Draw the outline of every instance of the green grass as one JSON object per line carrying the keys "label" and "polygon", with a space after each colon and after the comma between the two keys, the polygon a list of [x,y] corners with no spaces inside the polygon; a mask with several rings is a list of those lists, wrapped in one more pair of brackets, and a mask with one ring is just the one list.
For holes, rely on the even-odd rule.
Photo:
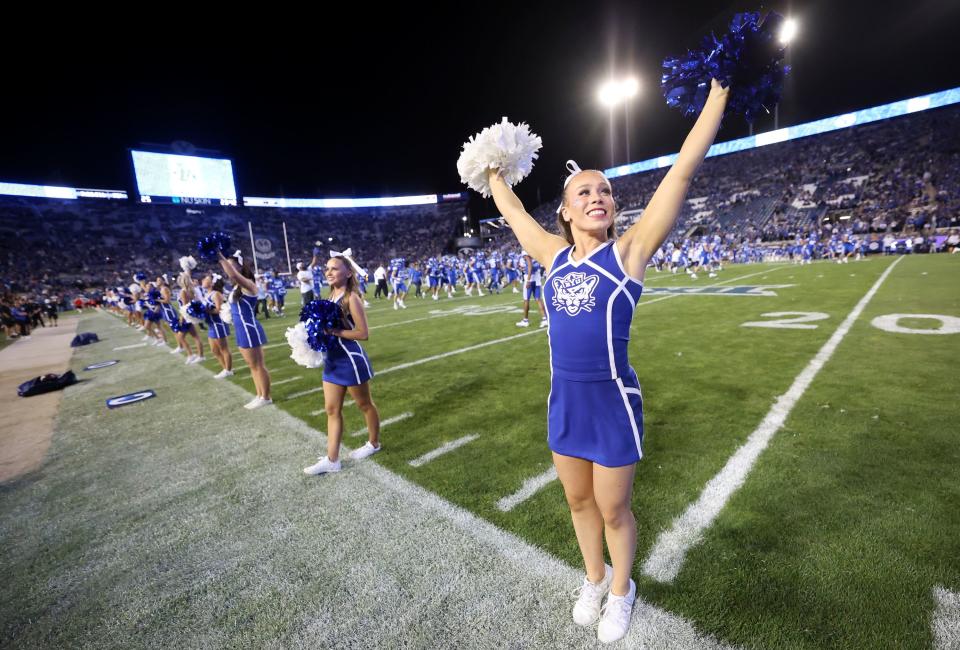
{"label": "green grass", "polygon": [[[642,598],[691,620],[698,628],[726,641],[756,648],[929,648],[934,585],[960,591],[960,483],[956,396],[960,390],[955,364],[960,336],[892,334],[869,325],[874,316],[892,313],[960,315],[960,260],[946,255],[905,258],[890,275],[700,544],[693,548],[676,582],[665,586],[641,575],[640,567],[657,537],[699,494],[892,261],[892,257],[842,265],[733,267],[712,280],[650,274],[648,286],[696,286],[751,275],[730,285],[789,284],[771,296],[655,296],[642,300],[635,316],[629,354],[643,386],[646,433],[633,496],[639,542],[635,575]],[[196,558],[200,547],[219,534],[248,535],[244,525],[220,514],[266,522],[270,501],[250,487],[251,477],[270,486],[271,497],[291,501],[309,487],[283,491],[276,471],[299,471],[323,446],[253,426],[239,441],[235,424],[221,431],[208,421],[208,445],[166,423],[134,423],[129,407],[102,414],[102,397],[163,383],[164,409],[174,421],[181,401],[189,402],[196,388],[178,384],[177,373],[152,375],[149,351],[130,350],[134,362],[68,391],[47,468],[0,491],[0,543],[12,549],[0,563],[11,584],[0,601],[4,638],[90,643],[83,621],[107,616],[101,608],[121,597],[112,583],[132,589],[129,579],[109,573],[87,575],[84,567],[105,562],[98,554],[124,552],[139,543],[173,545],[162,571],[139,579],[146,594],[152,581],[186,580],[177,557]],[[499,512],[495,503],[550,466],[545,417],[549,372],[545,333],[538,333],[376,377],[370,387],[383,419],[408,411],[415,416],[383,429],[384,450],[373,461],[577,567],[581,560],[560,486],[556,481],[508,513]],[[502,306],[504,311],[474,315],[456,314],[373,330],[365,346],[376,371],[517,333],[516,294],[435,302],[408,298],[409,309],[397,312],[376,300],[368,318],[373,327],[429,317],[434,309]],[[273,390],[276,404],[314,429],[325,430],[321,392],[287,401],[294,393],[319,386],[321,371],[299,368],[289,358],[282,331],[296,322],[296,292],[288,296],[288,317],[263,321],[273,347],[264,352],[275,381],[302,376]],[[215,608],[210,614],[210,643],[280,639],[291,618],[266,611],[261,598],[250,604],[245,623]],[[90,609],[71,607],[64,630],[33,634],[26,622],[57,609],[42,585],[55,581],[59,595],[74,588],[90,596]],[[156,619],[131,606],[129,625],[148,619],[137,646],[162,638],[158,627],[188,618],[196,604],[172,598],[154,603]],[[743,322],[767,320],[760,314],[783,311],[828,313],[812,330],[741,327]],[[467,433],[480,438],[418,469],[409,460]],[[244,575],[259,575],[256,559],[237,553],[222,560]],[[71,437],[70,420],[104,424],[103,434]],[[197,532],[171,523],[184,508],[204,523]],[[113,472],[130,463],[164,467],[156,473]],[[345,432],[364,426],[358,410],[346,408]],[[220,467],[224,457],[235,457],[246,468],[240,477]],[[233,383],[252,392],[249,372],[239,372]],[[932,320],[903,319],[901,326],[931,328]],[[240,408],[219,402],[207,417]],[[20,540],[25,534],[47,541],[36,548]],[[284,589],[287,579],[268,582],[261,589]],[[364,438],[345,437],[345,444],[356,447]],[[75,367],[94,353],[79,351]],[[94,498],[109,484],[109,499]],[[239,626],[244,637],[224,633]]]}

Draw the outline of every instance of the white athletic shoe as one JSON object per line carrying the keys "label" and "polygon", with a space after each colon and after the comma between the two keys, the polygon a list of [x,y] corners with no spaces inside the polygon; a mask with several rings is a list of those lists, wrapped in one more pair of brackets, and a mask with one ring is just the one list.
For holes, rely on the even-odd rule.
{"label": "white athletic shoe", "polygon": [[265,399],[258,397],[244,407],[250,410],[255,410],[273,403],[271,399]]}
{"label": "white athletic shoe", "polygon": [[144,335],[144,338],[143,336],[142,341],[149,341],[152,337],[149,335]]}
{"label": "white athletic shoe", "polygon": [[598,640],[603,643],[609,643],[619,640],[626,634],[630,624],[631,615],[636,593],[636,585],[631,579],[629,593],[624,596],[616,596],[611,592],[601,610],[601,616],[598,628]]}
{"label": "white athletic shoe", "polygon": [[397,302],[394,302],[393,304],[393,308],[394,310],[398,310],[399,308]]}
{"label": "white athletic shoe", "polygon": [[183,352],[184,351],[180,348],[179,347],[172,349],[170,352],[170,354],[179,354]]}
{"label": "white athletic shoe", "polygon": [[365,299],[363,303],[364,307],[369,307],[372,305],[366,300]]}
{"label": "white athletic shoe", "polygon": [[582,585],[574,591],[574,595],[579,597],[573,608],[573,618],[575,623],[582,626],[591,625],[597,621],[600,614],[602,600],[609,590],[613,575],[612,567],[605,565],[605,577],[598,583],[592,583],[585,577]]}
{"label": "white athletic shoe", "polygon": [[381,450],[381,446],[374,447],[368,440],[365,445],[351,452],[350,457],[355,460],[360,460],[368,457],[380,451]]}
{"label": "white athletic shoe", "polygon": [[541,320],[538,326],[538,328],[544,328],[548,326],[548,322],[547,319],[542,319],[544,320]]}
{"label": "white athletic shoe", "polygon": [[257,408],[257,404],[262,400],[259,396],[255,396],[251,401],[244,405],[244,409],[252,409]]}
{"label": "white athletic shoe", "polygon": [[196,355],[193,362],[195,364],[201,363],[205,361],[206,359],[202,356]]}
{"label": "white athletic shoe", "polygon": [[213,377],[216,379],[223,379],[234,375],[234,371],[224,369]]}
{"label": "white athletic shoe", "polygon": [[708,275],[709,278],[716,278],[717,276],[718,275],[714,272],[710,272]]}
{"label": "white athletic shoe", "polygon": [[196,359],[195,355],[190,354],[187,358],[185,362],[185,365],[189,365],[195,363],[195,359]]}
{"label": "white athletic shoe", "polygon": [[516,323],[517,328],[518,327],[529,327],[529,323],[528,319],[525,318]]}
{"label": "white athletic shoe", "polygon": [[335,461],[331,461],[325,456],[319,458],[319,461],[313,465],[303,469],[303,473],[310,475],[317,475],[325,473],[332,473],[341,471],[341,463],[339,460]]}
{"label": "white athletic shoe", "polygon": [[692,273],[691,272],[690,277],[692,280],[696,280],[698,276],[697,275],[696,273]]}
{"label": "white athletic shoe", "polygon": [[513,293],[516,294],[520,293],[518,289],[515,287],[513,287]]}

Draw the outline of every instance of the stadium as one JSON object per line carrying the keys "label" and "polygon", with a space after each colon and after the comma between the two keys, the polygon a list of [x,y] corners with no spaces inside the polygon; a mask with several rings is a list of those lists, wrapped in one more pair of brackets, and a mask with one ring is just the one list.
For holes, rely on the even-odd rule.
{"label": "stadium", "polygon": [[[896,64],[898,53],[851,54],[877,42],[816,41],[812,31],[862,27],[856,12],[809,2],[771,8],[800,21],[799,34],[777,45],[777,66],[789,65],[770,111],[746,121],[732,110],[742,96],[702,78],[688,88],[704,92],[688,115],[670,92],[669,56],[694,53],[707,32],[725,57],[723,34],[752,24],[724,3],[690,3],[688,19],[649,9],[664,34],[633,55],[643,88],[599,74],[600,92],[568,110],[534,96],[569,91],[567,82],[524,88],[548,43],[532,28],[577,34],[577,9],[516,9],[502,38],[520,53],[516,81],[480,76],[484,97],[468,108],[441,61],[407,82],[448,92],[464,110],[416,107],[393,85],[396,116],[324,105],[319,136],[304,123],[219,130],[223,116],[194,97],[185,122],[142,108],[72,148],[49,113],[37,115],[33,133],[12,136],[0,167],[0,401],[7,416],[0,430],[0,647],[487,648],[960,648],[960,373],[960,85],[949,64],[932,62],[958,12],[935,2],[877,12],[877,19],[924,26],[900,35],[916,78],[873,89],[850,75]],[[606,6],[606,37],[644,34],[643,10],[616,3]],[[287,127],[292,142],[329,143],[317,170],[282,143],[253,147]],[[849,58],[843,79],[822,94],[810,72],[820,57]],[[408,56],[434,64],[438,49],[470,37],[447,35]],[[576,462],[590,467],[589,506],[577,495]],[[574,435],[593,426],[602,433],[595,449]],[[389,40],[390,16],[369,29]],[[92,89],[86,123],[102,110]],[[587,373],[598,349],[603,377]],[[681,192],[667,192],[688,165]],[[474,76],[484,57],[463,62]],[[249,115],[268,115],[253,98]]]}

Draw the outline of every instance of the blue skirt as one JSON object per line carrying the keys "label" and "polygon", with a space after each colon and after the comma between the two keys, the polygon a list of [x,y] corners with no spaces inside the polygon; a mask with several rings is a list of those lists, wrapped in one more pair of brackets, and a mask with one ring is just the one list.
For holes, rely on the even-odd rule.
{"label": "blue skirt", "polygon": [[230,334],[230,330],[229,326],[221,320],[217,320],[215,321],[211,319],[208,323],[208,339],[216,339],[227,338]]}
{"label": "blue skirt", "polygon": [[372,366],[365,352],[358,342],[350,340],[339,339],[330,348],[325,356],[323,371],[323,381],[345,386],[351,386],[360,385],[370,380],[374,375]]}
{"label": "blue skirt", "polygon": [[548,402],[548,445],[551,450],[562,455],[580,458],[608,467],[617,467],[637,463],[642,456],[643,423],[642,396],[636,373],[631,370],[631,376],[599,381],[575,381],[553,377]]}

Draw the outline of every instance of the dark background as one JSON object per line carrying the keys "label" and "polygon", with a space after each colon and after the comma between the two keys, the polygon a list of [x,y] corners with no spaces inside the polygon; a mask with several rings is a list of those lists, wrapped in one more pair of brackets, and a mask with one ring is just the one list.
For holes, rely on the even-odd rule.
{"label": "dark background", "polygon": [[[610,166],[609,112],[596,101],[596,88],[611,73],[636,75],[643,88],[631,106],[630,158],[634,161],[677,151],[691,122],[667,107],[659,91],[660,61],[693,45],[710,30],[722,31],[735,11],[761,9],[757,4],[714,2],[493,2],[383,7],[362,3],[341,5],[338,13],[317,5],[299,12],[281,6],[224,7],[224,16],[177,14],[162,5],[136,6],[143,20],[84,12],[64,17],[54,26],[40,8],[7,24],[12,37],[2,45],[7,81],[0,181],[132,190],[127,147],[184,140],[233,158],[240,195],[306,197],[402,195],[460,191],[455,165],[463,140],[503,116],[528,122],[545,143],[536,170],[517,190],[529,206],[556,196],[567,157],[588,168]],[[800,21],[800,32],[789,53],[790,74],[780,108],[780,127],[960,85],[960,4],[954,0],[883,2],[797,0],[764,5]],[[745,122],[727,118],[717,141],[747,135]],[[617,165],[625,162],[623,109],[615,122]],[[474,197],[474,219],[492,215],[492,204]],[[756,123],[757,132],[773,128],[771,116]]]}

